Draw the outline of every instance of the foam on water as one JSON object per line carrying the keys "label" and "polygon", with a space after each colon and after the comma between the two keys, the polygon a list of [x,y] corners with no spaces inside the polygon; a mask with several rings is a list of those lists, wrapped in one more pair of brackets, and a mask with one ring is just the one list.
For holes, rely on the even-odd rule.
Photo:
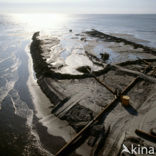
{"label": "foam on water", "polygon": [[[4,120],[11,116],[15,124],[19,122],[22,125],[18,125],[20,129],[17,134],[21,131],[27,131],[31,133],[35,136],[39,146],[40,146],[39,137],[37,133],[32,130],[33,117],[36,115],[42,124],[47,127],[50,134],[59,135],[63,133],[60,129],[60,125],[64,126],[67,131],[62,137],[67,141],[70,140],[74,133],[73,129],[71,135],[67,132],[70,128],[68,125],[50,114],[51,111],[49,107],[52,105],[41,91],[37,84],[32,66],[28,66],[30,59],[27,55],[31,38],[34,32],[38,31],[42,31],[43,34],[53,35],[61,39],[60,45],[50,50],[53,52],[60,50],[60,54],[67,64],[72,64],[74,67],[72,54],[76,54],[78,57],[78,64],[80,64],[83,59],[84,49],[85,43],[80,41],[81,36],[75,36],[75,34],[94,28],[107,33],[112,33],[129,34],[149,42],[138,41],[146,45],[156,47],[156,15],[58,15],[51,14],[45,15],[23,14],[13,15],[0,15],[0,108],[2,103],[4,108],[0,110],[0,117],[2,116]],[[95,53],[99,54],[101,50],[106,50],[110,55],[110,61],[113,61],[114,58],[118,58],[118,54],[103,45],[100,44],[94,48]],[[129,54],[130,59],[135,59],[136,55]],[[12,121],[8,121],[6,127],[10,125]],[[73,29],[73,33],[69,33],[69,29]],[[83,60],[87,63],[90,64],[89,60]],[[27,130],[27,125],[30,129],[30,131]],[[31,74],[32,78],[30,81],[30,74]],[[38,97],[42,96],[42,100]],[[12,127],[12,129],[16,129],[16,127]],[[25,138],[30,142],[29,138]]]}

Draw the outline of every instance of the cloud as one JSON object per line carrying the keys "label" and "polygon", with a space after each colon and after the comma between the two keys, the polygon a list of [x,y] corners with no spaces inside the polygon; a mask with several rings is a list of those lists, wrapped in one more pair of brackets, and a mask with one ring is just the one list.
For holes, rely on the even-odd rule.
{"label": "cloud", "polygon": [[59,12],[59,13],[63,12],[70,13],[156,13],[156,0],[4,0],[0,0],[0,11],[3,12]]}

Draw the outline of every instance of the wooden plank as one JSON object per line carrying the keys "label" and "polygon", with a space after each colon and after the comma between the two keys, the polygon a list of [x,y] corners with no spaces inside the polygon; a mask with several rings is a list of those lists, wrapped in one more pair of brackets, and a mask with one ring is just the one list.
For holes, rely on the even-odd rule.
{"label": "wooden plank", "polygon": [[[93,124],[94,123],[100,119],[102,117],[107,114],[115,107],[115,103],[117,103],[120,99],[120,97],[118,96],[116,96],[113,101],[109,104],[96,116],[95,116],[93,120],[91,121],[82,129],[73,137],[71,141],[64,145],[56,154],[56,156],[64,156],[67,150],[69,150],[72,144],[78,140],[81,136],[83,134],[86,132],[87,134],[87,131]],[[134,78],[122,92],[121,95],[126,94],[136,83],[140,78],[138,75],[136,78]],[[151,65],[148,65],[145,69],[145,70],[143,71],[148,72],[149,66]]]}
{"label": "wooden plank", "polygon": [[74,142],[80,137],[82,133],[86,132],[94,122],[98,120],[103,114],[104,113],[116,102],[117,102],[118,98],[117,96],[110,104],[106,106],[104,110],[101,112],[91,121],[82,129],[74,136],[74,138],[61,149],[56,153],[56,156],[63,156],[63,154],[65,150],[67,147],[70,148],[70,145]]}
{"label": "wooden plank", "polygon": [[137,129],[136,129],[135,133],[140,136],[146,139],[156,143],[156,136],[150,134],[141,130]]}
{"label": "wooden plank", "polygon": [[150,65],[150,63],[144,59],[142,59],[138,57],[137,58],[137,59],[148,65]]}
{"label": "wooden plank", "polygon": [[96,76],[93,76],[96,81],[103,86],[113,94],[115,94],[115,92],[109,87],[104,83],[99,80]]}

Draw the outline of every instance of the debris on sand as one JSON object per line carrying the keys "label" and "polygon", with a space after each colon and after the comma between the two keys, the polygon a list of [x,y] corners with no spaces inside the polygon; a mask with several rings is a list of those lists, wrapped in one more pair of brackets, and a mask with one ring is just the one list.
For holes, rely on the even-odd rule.
{"label": "debris on sand", "polygon": [[[156,109],[156,81],[155,77],[156,59],[156,53],[155,49],[122,38],[100,32],[96,30],[85,32],[82,35],[86,42],[82,42],[80,38],[73,38],[74,42],[71,51],[67,53],[66,46],[62,45],[60,39],[52,37],[49,38],[40,36],[38,32],[34,34],[32,38],[31,51],[38,82],[43,91],[49,98],[54,105],[52,112],[56,117],[66,121],[77,133],[75,137],[59,151],[56,155],[58,155],[65,150],[72,153],[76,148],[76,153],[82,148],[88,151],[93,155],[117,155],[115,154],[121,155],[122,144],[125,143],[128,145],[133,142],[138,143],[143,143],[147,145],[156,146],[151,142],[140,136],[139,139],[135,131],[140,126],[148,132],[151,130],[151,135],[155,137],[155,129],[150,129],[156,126],[156,117],[155,113]],[[123,94],[131,100],[125,102],[120,98]],[[129,103],[127,107],[122,107],[121,102],[126,104]],[[106,53],[101,53],[101,49],[108,52]],[[75,46],[75,43],[78,43],[79,47]],[[81,36],[81,34],[77,34],[75,36]],[[71,146],[75,143],[74,147]]]}
{"label": "debris on sand", "polygon": [[107,53],[100,53],[101,57],[102,60],[105,61],[109,59],[109,54]]}

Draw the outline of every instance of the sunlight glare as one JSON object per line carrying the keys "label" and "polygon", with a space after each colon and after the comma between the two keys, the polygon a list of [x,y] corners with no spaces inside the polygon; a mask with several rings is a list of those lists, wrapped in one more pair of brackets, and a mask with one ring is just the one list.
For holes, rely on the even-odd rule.
{"label": "sunlight glare", "polygon": [[13,16],[16,18],[14,19],[18,22],[16,23],[23,23],[27,25],[27,27],[33,31],[33,30],[37,31],[35,30],[48,30],[57,29],[61,27],[64,27],[67,23],[69,20],[69,19],[68,15],[62,14],[17,14]]}

